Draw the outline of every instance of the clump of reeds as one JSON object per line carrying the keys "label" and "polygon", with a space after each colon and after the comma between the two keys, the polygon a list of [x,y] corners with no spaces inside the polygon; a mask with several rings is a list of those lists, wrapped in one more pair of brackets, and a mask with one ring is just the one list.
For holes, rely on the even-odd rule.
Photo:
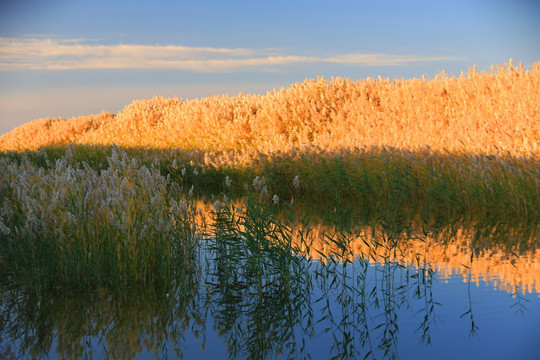
{"label": "clump of reeds", "polygon": [[176,276],[178,267],[189,266],[196,240],[195,209],[188,197],[183,195],[179,187],[160,174],[155,165],[147,168],[114,147],[108,159],[108,167],[100,172],[93,170],[86,162],[78,163],[73,161],[74,154],[71,147],[64,156],[46,169],[33,165],[24,158],[21,163],[11,162],[4,158],[0,160],[0,273],[11,282],[32,286],[53,287],[63,286],[87,288],[137,284],[164,285]]}
{"label": "clump of reeds", "polygon": [[366,146],[390,146],[403,150],[415,151],[428,147],[435,153],[454,153],[537,157],[540,126],[537,121],[540,116],[540,61],[529,71],[514,66],[511,61],[503,66],[492,67],[492,72],[478,72],[475,67],[459,77],[450,77],[444,72],[431,79],[367,79],[354,82],[349,79],[338,78],[328,81],[321,78],[294,84],[288,88],[274,91],[264,96],[241,95],[233,96],[220,96],[191,100],[156,98],[134,102],[116,115],[107,113],[70,119],[42,119],[22,126],[0,137],[0,150],[9,151],[35,150],[46,145],[71,143],[88,144],[116,144],[123,147],[137,147],[197,149],[209,153],[208,162],[220,162],[220,156],[211,152],[234,152],[237,163],[249,161],[249,155],[277,151],[290,151],[297,147],[312,146],[330,151]]}
{"label": "clump of reeds", "polygon": [[[294,227],[294,219],[290,217],[283,217],[282,206],[289,206],[282,202],[276,194],[270,195],[265,179],[257,177],[252,182],[252,187],[246,184],[242,200],[234,204],[224,193],[223,198],[214,202],[210,214],[211,234],[209,248],[215,261],[215,273],[218,278],[233,283],[225,285],[247,287],[257,283],[259,287],[268,286],[274,286],[277,281],[281,287],[284,282],[294,282],[296,277],[292,275],[301,271],[299,256],[306,255],[304,249],[305,241]],[[226,177],[226,187],[230,189],[231,179]]]}

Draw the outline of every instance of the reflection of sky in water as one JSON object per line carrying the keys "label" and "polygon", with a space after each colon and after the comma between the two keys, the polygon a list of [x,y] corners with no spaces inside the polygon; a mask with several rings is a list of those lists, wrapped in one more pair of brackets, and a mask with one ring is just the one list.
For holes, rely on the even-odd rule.
{"label": "reflection of sky in water", "polygon": [[[430,346],[421,341],[422,329],[417,330],[424,319],[426,302],[424,297],[414,299],[414,286],[411,286],[405,296],[406,302],[396,311],[398,328],[397,347],[397,357],[405,359],[411,358],[440,359],[512,359],[536,359],[540,350],[537,340],[540,329],[540,303],[538,294],[520,294],[519,298],[504,291],[494,290],[493,286],[482,282],[478,284],[465,282],[461,276],[454,275],[442,282],[435,273],[431,287],[433,301],[442,305],[434,304],[434,313],[430,315],[429,333],[431,340]],[[335,326],[330,325],[328,320],[315,325],[315,336],[311,338],[305,334],[300,326],[295,329],[298,346],[301,346],[301,339],[305,338],[307,351],[313,359],[326,359],[332,356],[329,350],[334,342],[333,334],[340,338]],[[207,326],[205,351],[201,353],[201,336],[197,340],[191,333],[186,337],[185,359],[227,358],[227,349],[224,339],[216,334],[209,322]],[[338,324],[341,320],[341,307],[335,300],[342,289],[335,289],[329,298],[331,302],[331,312]],[[381,321],[384,311],[368,305],[371,329],[375,328]],[[313,305],[314,324],[325,314],[323,301]],[[376,267],[370,266],[368,277],[372,286],[375,276],[381,281],[381,274],[374,275]],[[372,344],[376,345],[381,335],[380,331],[372,330]],[[315,288],[312,297],[312,301],[322,296],[322,290]],[[136,358],[141,359],[153,357],[148,353],[142,353]],[[475,329],[472,334],[471,311],[471,306]],[[375,352],[376,358],[383,358],[381,351]],[[363,356],[367,350],[358,349]],[[393,284],[406,282],[404,278]],[[401,274],[405,274],[405,270],[397,269]],[[410,267],[411,275],[415,271]],[[408,280],[410,285],[414,278]],[[354,307],[347,310],[354,311]]]}
{"label": "reflection of sky in water", "polygon": [[[285,344],[297,344],[291,358],[303,358],[309,354],[314,359],[343,358],[342,348],[349,349],[350,358],[363,358],[371,347],[376,359],[384,358],[384,351],[379,348],[387,338],[387,356],[395,355],[399,358],[442,359],[536,359],[540,350],[537,340],[540,329],[540,298],[537,292],[523,292],[518,287],[515,295],[495,288],[492,282],[472,282],[460,272],[451,275],[434,273],[431,278],[428,273],[411,266],[405,268],[394,265],[373,264],[362,268],[357,260],[354,270],[350,264],[346,267],[347,286],[343,286],[343,265],[337,262],[324,268],[315,260],[310,269],[312,284],[310,300],[287,303],[278,299],[286,291],[278,286],[265,297],[258,299],[256,287],[233,290],[237,303],[232,305],[231,311],[244,309],[230,324],[234,330],[216,331],[216,318],[229,315],[222,307],[228,296],[223,288],[216,289],[208,298],[207,285],[201,285],[201,297],[192,303],[196,313],[202,314],[203,325],[199,324],[191,317],[185,331],[179,334],[172,331],[170,320],[166,320],[163,326],[149,324],[159,313],[166,319],[183,313],[182,306],[175,303],[161,307],[152,305],[155,300],[151,297],[139,303],[128,304],[126,313],[133,317],[149,311],[149,317],[143,316],[133,322],[138,329],[131,333],[128,326],[111,337],[133,344],[139,344],[138,349],[131,349],[131,354],[138,359],[156,358],[153,351],[145,351],[150,332],[166,334],[167,342],[159,346],[158,358],[176,358],[174,349],[176,345],[182,349],[183,359],[216,359],[229,358],[227,339],[234,337],[238,339],[239,356],[230,358],[246,358],[250,333],[254,328],[261,331],[259,338],[271,344],[270,358],[287,358],[288,350],[284,344],[282,357],[274,355],[281,344],[275,338],[266,340],[267,332],[273,330],[287,334],[288,330],[295,336],[287,339]],[[104,350],[111,338],[103,335],[116,326],[105,321],[98,337],[95,333],[77,339],[84,347],[88,340],[95,359],[107,357]],[[101,314],[95,310],[73,318],[91,322],[101,321],[101,315],[118,323],[126,320],[115,312],[122,311],[113,304]],[[362,323],[362,297],[358,291],[363,285],[365,289],[366,324]],[[57,358],[58,338],[54,338],[49,355],[51,359]],[[265,329],[249,326],[257,321],[265,327],[269,318],[278,320]],[[132,336],[139,331],[145,333],[131,342],[121,338]],[[283,320],[288,318],[286,311],[292,314],[288,329],[283,329]],[[305,291],[301,289],[286,294],[292,299]],[[351,342],[343,346],[346,339],[342,332],[349,332]],[[369,328],[369,337],[362,346],[362,337]],[[0,347],[6,346],[6,336],[2,333]],[[72,316],[63,307],[66,319]],[[173,324],[183,323],[173,318]],[[300,351],[304,341],[306,350]],[[116,351],[124,346],[115,345]],[[374,306],[377,299],[380,307]],[[258,307],[258,300],[264,305]]]}
{"label": "reflection of sky in water", "polygon": [[474,283],[470,284],[470,291],[473,315],[475,324],[478,328],[476,335],[470,335],[471,327],[470,314],[460,317],[469,310],[468,283],[464,283],[462,278],[454,275],[446,284],[437,280],[433,282],[433,293],[436,300],[444,305],[436,309],[441,321],[432,330],[433,345],[430,347],[418,346],[418,337],[412,334],[410,330],[414,327],[417,318],[411,316],[411,312],[403,315],[401,325],[399,343],[399,354],[402,358],[473,359],[533,359],[537,358],[540,348],[538,344],[538,335],[540,331],[540,303],[538,294],[520,294],[520,300],[525,308],[523,314],[519,313],[518,298],[504,291],[493,290],[493,286],[482,282],[478,285]]}

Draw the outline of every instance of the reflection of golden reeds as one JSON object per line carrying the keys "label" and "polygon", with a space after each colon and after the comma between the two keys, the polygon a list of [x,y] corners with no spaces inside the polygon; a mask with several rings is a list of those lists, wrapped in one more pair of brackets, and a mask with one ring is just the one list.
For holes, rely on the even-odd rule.
{"label": "reflection of golden reeds", "polygon": [[[540,250],[538,242],[538,230],[527,238],[522,235],[514,234],[512,229],[503,230],[497,235],[507,240],[500,243],[489,236],[480,238],[484,249],[478,249],[479,245],[474,242],[478,240],[478,232],[486,231],[465,225],[457,228],[441,228],[436,233],[426,236],[421,234],[421,230],[412,230],[398,234],[382,233],[379,228],[366,227],[347,233],[336,231],[325,225],[308,224],[308,228],[302,228],[302,233],[310,236],[301,240],[295,236],[293,240],[302,251],[309,249],[309,256],[314,260],[326,257],[345,257],[350,260],[357,256],[368,259],[373,262],[383,263],[388,260],[418,267],[428,266],[437,271],[438,277],[444,281],[455,275],[461,277],[464,282],[468,282],[470,270],[470,280],[478,285],[482,282],[492,284],[494,288],[508,292],[535,293],[540,294]],[[196,206],[202,213],[208,227],[212,227],[210,207],[202,201],[197,201]],[[514,241],[529,244],[528,250],[520,252],[507,242],[513,237],[520,240]],[[385,240],[392,236],[392,242]],[[471,252],[475,254],[471,261]],[[304,246],[307,240],[309,247]]]}
{"label": "reflection of golden reeds", "polygon": [[449,77],[444,72],[431,80],[413,79],[409,80],[367,79],[359,82],[338,78],[329,82],[321,78],[294,84],[288,88],[269,93],[265,96],[244,95],[211,97],[188,101],[158,98],[133,102],[117,115],[106,113],[67,120],[59,119],[42,119],[23,125],[0,137],[0,150],[34,150],[45,145],[59,143],[111,144],[160,148],[197,148],[203,150],[235,151],[246,154],[267,153],[276,150],[287,151],[307,145],[326,150],[387,145],[402,149],[415,150],[428,147],[437,152],[511,155],[538,158],[540,130],[540,62],[535,64],[531,71],[513,67],[511,63],[491,68],[493,73],[477,72],[475,68],[459,77]]}
{"label": "reflection of golden reeds", "polygon": [[[369,257],[372,261],[383,262],[387,259],[414,266],[429,265],[438,272],[438,277],[445,281],[453,275],[461,276],[464,282],[468,281],[469,268],[471,272],[471,280],[478,285],[481,281],[492,284],[494,288],[512,293],[516,292],[540,294],[540,249],[536,247],[519,255],[512,254],[496,244],[476,253],[471,262],[471,254],[473,246],[474,231],[463,228],[458,230],[454,236],[442,235],[425,237],[407,236],[400,236],[396,247],[388,248],[383,245],[373,247],[375,240],[382,241],[372,237],[372,229],[367,229],[358,232],[358,236],[348,239],[351,252],[353,256]],[[312,230],[315,240],[311,247],[311,253],[314,258],[320,258],[322,254],[328,255],[336,252],[336,245],[323,240],[325,231],[322,227]],[[536,241],[534,236],[528,241],[534,245]]]}

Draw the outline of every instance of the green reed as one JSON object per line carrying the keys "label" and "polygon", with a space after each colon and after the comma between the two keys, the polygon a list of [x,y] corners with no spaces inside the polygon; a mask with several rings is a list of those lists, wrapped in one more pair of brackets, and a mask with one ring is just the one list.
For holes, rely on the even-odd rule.
{"label": "green reed", "polygon": [[[413,151],[389,147],[369,147],[328,151],[314,147],[308,148],[253,154],[248,161],[233,152],[212,152],[193,149],[175,149],[129,148],[123,149],[130,158],[136,158],[140,164],[150,168],[153,164],[163,176],[171,175],[172,182],[182,182],[188,190],[194,184],[201,195],[216,194],[225,191],[223,180],[227,176],[236,184],[250,183],[257,176],[264,176],[269,187],[282,199],[294,199],[299,205],[312,210],[317,217],[325,217],[324,210],[338,208],[344,210],[349,208],[361,217],[386,216],[391,212],[399,212],[399,217],[412,217],[421,212],[428,212],[430,216],[459,219],[463,217],[516,218],[538,221],[540,214],[540,166],[537,159],[510,156],[455,153],[436,153],[427,148]],[[93,145],[75,145],[75,162],[84,162],[97,171],[107,168],[110,147]],[[47,169],[47,158],[51,165],[64,156],[66,147],[50,146],[37,151],[24,154],[6,153],[2,156],[18,163],[24,156],[32,163]],[[293,187],[293,179],[298,176],[302,180],[299,190]],[[232,196],[243,196],[240,187]],[[321,202],[326,203],[325,207],[313,206]],[[184,169],[188,170],[186,176],[179,173]]]}
{"label": "green reed", "polygon": [[[292,217],[283,217],[283,207],[291,207],[274,195],[270,197],[265,179],[256,177],[253,181],[253,187],[245,185],[245,195],[241,202],[233,203],[224,193],[222,199],[213,202],[211,213],[211,237],[208,246],[214,257],[217,265],[216,274],[234,282],[231,286],[249,286],[256,282],[259,287],[271,285],[275,279],[279,282],[293,281],[290,276],[292,272],[299,270],[300,262],[299,257],[303,254],[301,234],[297,235]],[[228,189],[232,181],[227,178]]]}
{"label": "green reed", "polygon": [[[299,232],[290,213],[290,205],[269,192],[265,179],[256,177],[251,184],[245,184],[242,199],[234,202],[229,199],[234,184],[230,178],[226,178],[225,185],[226,191],[219,199],[215,199],[210,212],[211,234],[205,247],[211,260],[208,266],[208,276],[209,296],[212,300],[212,307],[216,309],[215,316],[218,331],[226,337],[231,358],[240,357],[250,359],[270,358],[281,355],[286,348],[290,359],[298,351],[294,334],[295,327],[301,326],[303,316],[306,312],[311,288],[309,269],[310,263],[302,255],[307,255],[302,247],[304,233]],[[284,216],[288,211],[290,216]]]}
{"label": "green reed", "polygon": [[[524,231],[533,231],[540,215],[539,169],[535,160],[457,155],[439,155],[428,152],[405,152],[390,148],[368,148],[333,153],[311,150],[259,155],[251,163],[235,166],[225,163],[219,166],[203,161],[205,154],[178,150],[126,149],[122,151],[116,147],[76,146],[67,148],[50,147],[24,155],[9,153],[0,158],[0,276],[13,282],[47,286],[99,287],[135,283],[166,283],[174,279],[178,267],[188,266],[195,261],[198,240],[206,236],[221,239],[220,246],[248,260],[256,270],[270,258],[270,266],[290,266],[294,259],[287,254],[300,251],[290,240],[296,236],[295,220],[303,213],[312,221],[336,227],[336,233],[354,231],[355,226],[385,227],[389,233],[401,234],[407,225],[419,221],[426,226],[469,219],[487,221],[507,219],[503,227],[512,227],[512,219],[530,224]],[[197,199],[220,193],[228,195],[227,201],[220,201],[221,211],[214,210],[212,217],[203,214],[194,206]],[[208,235],[202,228],[207,220],[215,222]],[[298,246],[309,247],[308,240]],[[278,204],[271,202],[274,195]]]}
{"label": "green reed", "polygon": [[109,167],[98,172],[84,162],[75,163],[73,150],[69,149],[65,156],[44,168],[35,166],[25,159],[19,164],[2,159],[1,166],[2,170],[1,211],[0,274],[10,282],[31,286],[85,288],[128,286],[138,283],[143,284],[165,285],[174,278],[179,267],[190,266],[197,239],[195,224],[196,209],[178,186],[160,174],[155,165],[146,167],[114,147],[108,161]]}

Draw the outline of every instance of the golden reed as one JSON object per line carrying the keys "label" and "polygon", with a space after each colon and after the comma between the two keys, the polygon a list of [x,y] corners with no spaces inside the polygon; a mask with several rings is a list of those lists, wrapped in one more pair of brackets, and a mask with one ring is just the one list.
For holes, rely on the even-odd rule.
{"label": "golden reed", "polygon": [[511,61],[503,66],[492,66],[492,72],[478,72],[475,67],[459,77],[449,77],[444,71],[433,79],[367,79],[355,82],[344,78],[308,80],[259,96],[252,95],[218,96],[192,100],[157,98],[135,101],[116,115],[104,111],[98,115],[83,116],[66,120],[46,118],[27,123],[0,137],[0,151],[36,150],[47,145],[72,143],[81,144],[115,144],[122,147],[150,147],[158,149],[197,149],[207,152],[234,152],[237,159],[253,154],[286,151],[307,146],[331,152],[371,146],[387,146],[410,151],[426,149],[439,153],[450,153],[511,156],[539,159],[540,127],[540,62],[534,64],[532,70],[524,70],[522,66],[514,67]]}

